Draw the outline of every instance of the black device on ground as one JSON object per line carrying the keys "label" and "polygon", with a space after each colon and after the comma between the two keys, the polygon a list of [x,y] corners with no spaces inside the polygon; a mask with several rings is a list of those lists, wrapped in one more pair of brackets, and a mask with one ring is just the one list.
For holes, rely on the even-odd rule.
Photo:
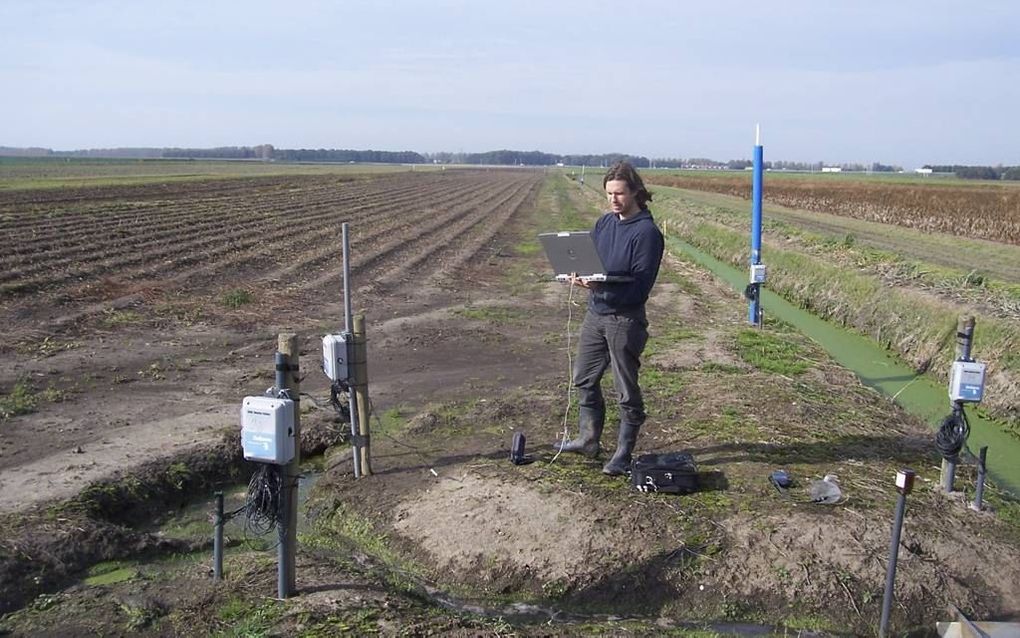
{"label": "black device on ground", "polygon": [[645,454],[640,456],[632,463],[631,474],[632,485],[640,491],[679,494],[686,494],[696,492],[699,486],[699,477],[693,456],[685,451],[659,454]]}
{"label": "black device on ground", "polygon": [[769,476],[770,482],[778,489],[782,490],[788,488],[792,485],[792,479],[786,470],[774,470]]}
{"label": "black device on ground", "polygon": [[510,453],[510,461],[516,465],[522,465],[530,463],[534,460],[530,455],[525,454],[526,435],[522,432],[515,432],[513,436]]}

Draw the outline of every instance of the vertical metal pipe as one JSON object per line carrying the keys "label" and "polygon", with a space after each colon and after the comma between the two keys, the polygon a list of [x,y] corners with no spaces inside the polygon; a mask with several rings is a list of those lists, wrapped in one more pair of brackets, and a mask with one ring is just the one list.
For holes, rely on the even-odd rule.
{"label": "vertical metal pipe", "polygon": [[280,474],[280,504],[277,525],[279,532],[278,563],[278,592],[281,599],[289,597],[296,588],[296,572],[295,568],[297,513],[297,481],[300,470],[300,452],[301,448],[299,358],[298,336],[293,333],[280,333],[278,337],[277,365],[278,389],[285,392],[293,403],[293,423],[294,455],[288,464],[277,467]]}
{"label": "vertical metal pipe", "polygon": [[360,440],[360,470],[362,476],[372,475],[370,455],[370,418],[368,384],[367,353],[367,339],[365,327],[364,315],[359,314],[354,317],[354,359],[351,364],[353,372],[351,385],[356,401],[352,408],[352,412],[357,411],[358,417]]}
{"label": "vertical metal pipe", "polygon": [[[958,319],[956,350],[956,357],[958,361],[970,361],[975,321],[973,316],[965,316]],[[941,470],[941,488],[946,493],[951,493],[954,489],[956,467],[958,458],[943,459]],[[962,419],[963,403],[957,400],[952,407],[954,416]]]}
{"label": "vertical metal pipe", "polygon": [[[286,466],[281,466],[277,469],[281,475],[281,484],[277,515],[277,526],[278,542],[277,546],[278,562],[278,598],[285,599],[289,597],[290,593],[287,576],[289,559],[286,540],[287,514],[289,510],[289,491],[287,487],[287,477]],[[287,375],[290,363],[289,358],[285,353],[279,351],[275,352],[275,386],[278,395],[289,389]]]}
{"label": "vertical metal pipe", "polygon": [[[957,464],[959,459],[958,455],[951,458],[943,458],[941,468],[940,479],[941,477],[941,489],[947,494],[953,493],[955,486],[955,475]],[[962,418],[963,403],[958,401],[953,403],[953,413],[957,420]]]}
{"label": "vertical metal pipe", "polygon": [[278,541],[277,545],[278,563],[278,599],[284,599],[289,598],[291,591],[289,580],[290,565],[292,560],[288,553],[287,514],[290,508],[290,495],[286,485],[286,466],[279,466],[278,470],[281,474],[281,484],[277,528]]}
{"label": "vertical metal pipe", "polygon": [[983,507],[983,495],[986,478],[986,468],[987,446],[980,447],[978,462],[978,472],[976,490],[974,501],[970,507],[976,511],[982,511]]}
{"label": "vertical metal pipe", "polygon": [[975,321],[974,317],[966,317],[960,319],[958,324],[957,345],[957,356],[958,360],[967,361],[971,361],[971,353]]}
{"label": "vertical metal pipe", "polygon": [[941,476],[941,489],[947,494],[951,494],[954,490],[956,465],[957,465],[955,460],[947,459],[944,458],[942,463]]}
{"label": "vertical metal pipe", "polygon": [[352,441],[353,466],[355,479],[362,477],[361,456],[360,433],[360,420],[358,412],[358,404],[355,389],[352,384],[349,388],[348,393],[348,406],[350,410]]}
{"label": "vertical metal pipe", "polygon": [[883,638],[888,635],[888,625],[892,602],[895,576],[897,564],[899,546],[906,501],[906,494],[901,492],[898,497],[893,526],[893,533],[890,548],[880,624],[879,635]]}
{"label": "vertical metal pipe", "polygon": [[[751,250],[750,265],[761,264],[762,193],[763,187],[763,148],[760,144],[759,132],[756,128],[756,139],[753,157],[752,206],[751,241]],[[762,322],[762,310],[760,300],[760,284],[752,284],[754,288],[754,293],[749,301],[749,323],[760,326]]]}
{"label": "vertical metal pipe", "polygon": [[218,581],[222,580],[223,570],[223,537],[224,515],[224,497],[223,492],[219,491],[215,493],[214,540],[214,544],[213,548],[214,558],[214,580]]}
{"label": "vertical metal pipe", "polygon": [[342,225],[342,251],[343,273],[344,302],[345,322],[345,332],[350,332],[352,323],[352,306],[350,292],[350,260],[349,223],[345,221]]}
{"label": "vertical metal pipe", "polygon": [[[353,324],[352,309],[352,302],[350,292],[350,254],[349,223],[345,221],[342,225],[342,247],[344,302],[344,325],[348,340],[349,352],[353,350],[352,329]],[[359,418],[353,386],[348,389],[348,406],[350,410],[353,463],[355,477],[360,478],[362,474],[359,426]],[[348,369],[351,370],[351,362],[348,360]],[[349,381],[349,387],[353,385]]]}

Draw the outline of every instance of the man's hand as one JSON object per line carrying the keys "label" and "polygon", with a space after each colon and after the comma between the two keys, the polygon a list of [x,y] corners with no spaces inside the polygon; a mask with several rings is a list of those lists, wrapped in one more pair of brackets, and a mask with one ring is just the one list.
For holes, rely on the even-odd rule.
{"label": "man's hand", "polygon": [[569,280],[570,284],[594,291],[598,290],[601,284],[597,282],[590,282],[582,279],[575,274],[577,273],[571,273]]}
{"label": "man's hand", "polygon": [[578,277],[576,273],[570,273],[568,282],[569,281],[570,285],[585,288],[589,288],[589,283],[585,281]]}

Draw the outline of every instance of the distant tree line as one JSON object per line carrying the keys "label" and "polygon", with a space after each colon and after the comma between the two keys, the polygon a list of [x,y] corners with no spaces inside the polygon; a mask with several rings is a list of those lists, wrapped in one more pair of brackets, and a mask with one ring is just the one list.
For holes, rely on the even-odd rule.
{"label": "distant tree line", "polygon": [[1002,165],[990,166],[948,165],[926,165],[922,168],[930,169],[936,173],[953,173],[957,177],[963,179],[998,180],[1020,180],[1020,166],[1007,167]]}
{"label": "distant tree line", "polygon": [[423,155],[413,151],[401,151],[397,152],[369,150],[335,149],[276,149],[272,154],[273,159],[283,161],[308,162],[339,162],[420,164],[426,161]]}
{"label": "distant tree line", "polygon": [[276,149],[272,144],[264,144],[251,147],[224,147],[205,149],[165,149],[162,157],[169,158],[273,160],[295,162],[393,163],[422,163],[426,161],[421,154],[411,151],[396,152],[372,150],[334,149]]}
{"label": "distant tree line", "polygon": [[[753,166],[750,159],[715,160],[708,158],[650,158],[622,153],[592,154],[555,154],[538,151],[495,150],[481,153],[441,152],[423,154],[413,151],[393,151],[336,149],[277,149],[271,143],[252,146],[232,146],[208,148],[164,148],[134,147],[59,151],[38,147],[23,148],[0,146],[0,156],[25,157],[71,157],[127,159],[221,159],[303,162],[383,163],[417,164],[428,163],[482,165],[547,166],[559,164],[579,166],[606,167],[620,160],[627,160],[639,168],[743,170]],[[902,172],[902,167],[875,162],[871,164],[783,161],[772,160],[763,163],[766,170],[820,171],[825,167],[837,167],[845,171],[862,172]],[[963,179],[1020,180],[1020,167],[949,165],[924,165],[936,173],[952,173]]]}
{"label": "distant tree line", "polygon": [[566,165],[609,166],[620,160],[628,160],[638,168],[651,166],[649,158],[619,153],[578,155],[563,155],[546,153],[539,151],[519,151],[503,149],[481,153],[462,153],[441,152],[426,154],[426,160],[432,163],[449,164],[538,166],[550,166],[562,163]]}
{"label": "distant tree line", "polygon": [[280,161],[383,163],[425,163],[425,158],[421,154],[411,151],[392,152],[388,151],[335,149],[276,149],[272,144],[262,144],[254,146],[234,146],[207,148],[138,148],[88,149],[69,151],[55,151],[44,148],[22,148],[0,147],[0,156],[33,157],[66,157],[132,159],[214,159]]}

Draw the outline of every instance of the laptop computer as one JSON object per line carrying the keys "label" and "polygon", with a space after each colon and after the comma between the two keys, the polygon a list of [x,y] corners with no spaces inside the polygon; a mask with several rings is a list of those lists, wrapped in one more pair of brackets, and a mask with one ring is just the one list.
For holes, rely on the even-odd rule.
{"label": "laptop computer", "polygon": [[568,281],[572,272],[583,281],[602,282],[612,283],[634,281],[632,276],[608,274],[598,254],[591,235],[588,231],[544,233],[539,235],[539,239],[555,272],[557,281]]}

